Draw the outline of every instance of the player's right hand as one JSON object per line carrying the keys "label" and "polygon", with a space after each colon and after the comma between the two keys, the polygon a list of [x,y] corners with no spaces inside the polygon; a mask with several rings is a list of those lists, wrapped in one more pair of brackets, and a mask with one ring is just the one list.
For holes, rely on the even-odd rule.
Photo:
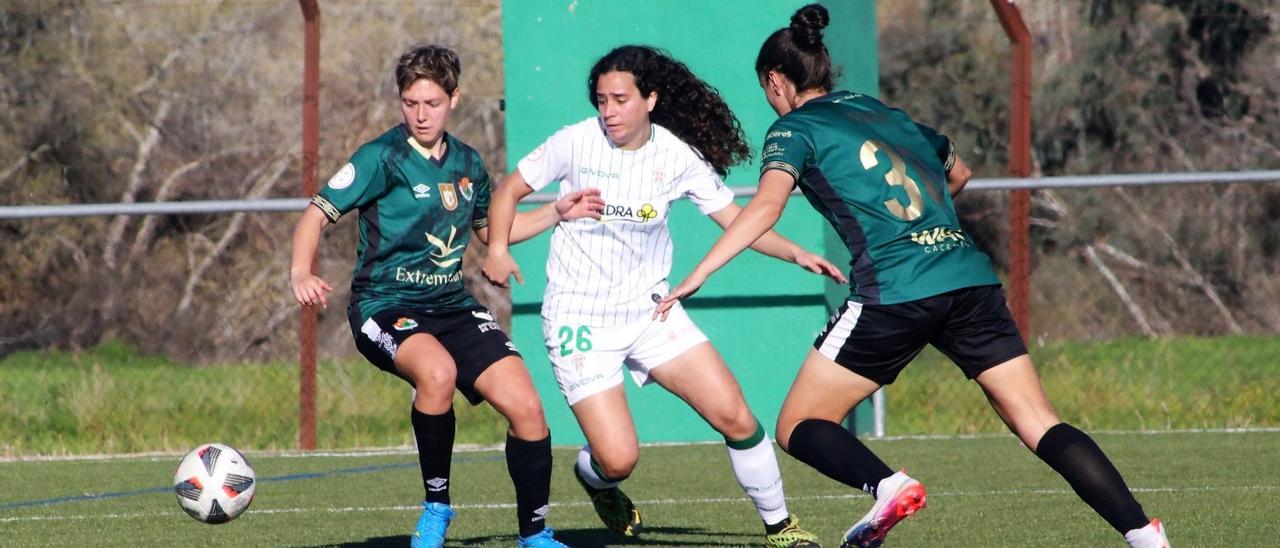
{"label": "player's right hand", "polygon": [[518,266],[508,252],[498,252],[490,248],[482,268],[482,274],[493,285],[504,288],[509,287],[509,279],[513,275],[518,283],[523,284],[523,279]]}
{"label": "player's right hand", "polygon": [[309,272],[291,275],[291,287],[296,300],[303,306],[312,306],[319,304],[327,310],[327,293],[332,292],[332,286],[319,277]]}

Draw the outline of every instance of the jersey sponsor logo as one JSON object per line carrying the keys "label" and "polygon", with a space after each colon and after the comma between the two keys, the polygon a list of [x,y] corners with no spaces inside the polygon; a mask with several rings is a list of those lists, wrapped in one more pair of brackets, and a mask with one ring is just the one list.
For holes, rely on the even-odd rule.
{"label": "jersey sponsor logo", "polygon": [[356,173],[354,165],[348,162],[336,173],[330,179],[327,184],[328,187],[335,190],[341,190],[350,186],[354,181]]}
{"label": "jersey sponsor logo", "polygon": [[921,246],[926,254],[944,252],[959,248],[972,247],[972,244],[962,230],[939,226],[919,232],[911,232],[911,241]]}
{"label": "jersey sponsor logo", "polygon": [[786,152],[786,148],[775,142],[771,142],[766,145],[763,151],[762,160],[765,160],[774,157],[784,156]]}
{"label": "jersey sponsor logo", "polygon": [[441,201],[442,205],[448,210],[452,211],[456,209],[459,203],[458,196],[453,183],[439,183],[438,186],[440,191]]}
{"label": "jersey sponsor logo", "polygon": [[414,320],[410,318],[401,317],[393,324],[393,328],[398,331],[404,331],[413,329],[417,327],[418,323]]}
{"label": "jersey sponsor logo", "polygon": [[402,267],[397,267],[395,275],[395,281],[409,283],[417,285],[428,285],[430,286],[455,283],[462,281],[462,272],[458,271],[451,274],[444,274],[432,272],[426,272],[415,270],[409,270]]}
{"label": "jersey sponsor logo", "polygon": [[629,205],[607,204],[602,212],[601,222],[629,222],[643,224],[657,217],[658,213],[652,204],[646,203],[638,207],[634,207]]}
{"label": "jersey sponsor logo", "polygon": [[789,130],[774,130],[776,131],[769,132],[766,136],[766,140],[774,138],[788,138],[792,137],[792,132]]}
{"label": "jersey sponsor logo", "polygon": [[464,198],[470,202],[473,198],[474,190],[471,182],[468,177],[463,177],[458,184],[458,189]]}
{"label": "jersey sponsor logo", "polygon": [[438,249],[429,253],[430,260],[438,266],[443,267],[451,266],[461,261],[461,257],[453,257],[454,254],[464,248],[466,244],[453,245],[457,234],[457,230],[455,226],[450,226],[451,231],[447,242],[428,232],[425,236],[429,243]]}
{"label": "jersey sponsor logo", "polygon": [[607,179],[621,180],[621,174],[617,172],[611,172],[585,166],[579,168],[579,174]]}
{"label": "jersey sponsor logo", "polygon": [[415,198],[420,199],[430,198],[430,187],[425,184],[419,184],[412,187],[413,193],[414,191]]}

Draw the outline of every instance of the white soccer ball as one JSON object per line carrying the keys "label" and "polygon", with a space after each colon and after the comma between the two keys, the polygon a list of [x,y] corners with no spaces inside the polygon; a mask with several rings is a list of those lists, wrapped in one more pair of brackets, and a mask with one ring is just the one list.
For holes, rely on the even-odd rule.
{"label": "white soccer ball", "polygon": [[186,455],[180,463],[174,477],[175,491],[179,505],[190,516],[205,523],[214,524],[225,523],[235,518],[248,508],[256,492],[256,475],[246,457],[236,449],[219,443],[210,443],[198,447]]}

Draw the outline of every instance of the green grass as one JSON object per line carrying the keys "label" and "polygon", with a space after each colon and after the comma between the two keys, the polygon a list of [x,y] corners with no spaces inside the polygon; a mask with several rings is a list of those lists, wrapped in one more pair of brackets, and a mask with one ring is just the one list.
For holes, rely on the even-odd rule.
{"label": "green grass", "polygon": [[[230,524],[209,527],[188,518],[178,508],[169,485],[179,457],[65,461],[0,462],[0,526],[6,546],[112,545],[375,546],[404,545],[416,517],[421,484],[413,455],[293,456],[250,453],[260,480],[257,496],[249,512]],[[964,438],[875,440],[868,443],[894,467],[905,467],[929,488],[929,507],[894,530],[889,539],[894,546],[1123,546],[1121,538],[1074,496],[1063,481],[1007,435]],[[1280,522],[1272,516],[1280,498],[1280,432],[1239,433],[1107,433],[1094,436],[1118,465],[1147,511],[1165,522],[1175,546],[1267,546],[1280,536]],[[720,546],[760,545],[762,529],[752,507],[732,478],[722,445],[709,444],[643,447],[640,466],[625,486],[644,514],[648,532],[638,540],[626,542],[604,531],[571,476],[572,449],[557,449],[550,522],[569,545]],[[453,501],[459,513],[450,531],[450,546],[511,546],[514,542],[513,496],[501,452],[457,453],[453,467]],[[829,546],[835,546],[844,529],[871,504],[869,497],[838,484],[780,453],[791,510]],[[152,489],[158,492],[82,500],[83,495]],[[16,503],[71,496],[68,502],[18,507]],[[306,473],[320,474],[311,478],[284,477]]]}
{"label": "green grass", "polygon": [[[79,352],[20,352],[0,360],[0,456],[181,451],[218,438],[255,450],[296,448],[298,421],[298,376],[296,363],[237,364],[198,368],[139,354],[125,345],[109,344]],[[1280,426],[1280,337],[1217,337],[1051,344],[1031,350],[1052,401],[1065,419],[1085,429],[1150,430],[1268,426]],[[406,416],[410,395],[406,384],[358,359],[320,362],[318,374],[317,435],[320,448],[408,446],[412,441]],[[1004,430],[974,384],[965,381],[955,366],[929,349],[889,389],[889,434],[996,433]],[[458,400],[459,428],[457,438],[459,444],[494,444],[502,442],[506,422],[487,405],[473,407]]]}

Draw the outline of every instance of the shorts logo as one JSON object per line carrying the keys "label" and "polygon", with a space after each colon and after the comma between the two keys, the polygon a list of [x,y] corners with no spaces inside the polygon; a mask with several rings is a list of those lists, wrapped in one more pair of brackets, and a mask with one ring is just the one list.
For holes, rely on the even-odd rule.
{"label": "shorts logo", "polygon": [[488,321],[494,321],[494,317],[486,311],[476,310],[470,312],[476,318]]}
{"label": "shorts logo", "polygon": [[385,354],[394,359],[398,347],[397,346],[394,339],[388,334],[382,331],[379,325],[370,317],[361,327],[361,332],[374,344],[382,349]]}
{"label": "shorts logo", "polygon": [[335,190],[341,190],[350,186],[354,181],[356,173],[355,166],[351,163],[347,163],[335,174],[334,174],[328,182],[328,187]]}
{"label": "shorts logo", "polygon": [[513,342],[509,341],[508,340],[505,344],[508,350],[512,351],[513,352],[518,352],[517,348],[516,347]]}
{"label": "shorts logo", "polygon": [[594,376],[576,381],[562,386],[562,392],[566,394],[573,392],[580,388],[583,388],[605,378],[603,374],[596,374]]}
{"label": "shorts logo", "polygon": [[576,372],[581,373],[585,363],[586,356],[581,353],[575,353],[571,358],[571,360]]}
{"label": "shorts logo", "polygon": [[664,182],[665,178],[665,174],[662,169],[658,169],[654,171],[653,177],[656,184],[660,185]]}
{"label": "shorts logo", "polygon": [[419,184],[412,187],[415,198],[419,199],[430,198],[430,187],[425,184]]}
{"label": "shorts logo", "polygon": [[440,192],[442,205],[448,210],[452,211],[456,209],[459,203],[457,194],[453,183],[439,183],[438,185]]}
{"label": "shorts logo", "polygon": [[393,326],[394,329],[398,331],[404,331],[416,328],[418,324],[414,319],[404,317],[397,319]]}
{"label": "shorts logo", "polygon": [[448,483],[448,479],[436,477],[428,480],[426,482],[429,491],[434,492],[440,492],[444,490]]}
{"label": "shorts logo", "polygon": [[458,184],[459,191],[466,200],[471,201],[474,194],[473,186],[469,178],[463,177]]}

